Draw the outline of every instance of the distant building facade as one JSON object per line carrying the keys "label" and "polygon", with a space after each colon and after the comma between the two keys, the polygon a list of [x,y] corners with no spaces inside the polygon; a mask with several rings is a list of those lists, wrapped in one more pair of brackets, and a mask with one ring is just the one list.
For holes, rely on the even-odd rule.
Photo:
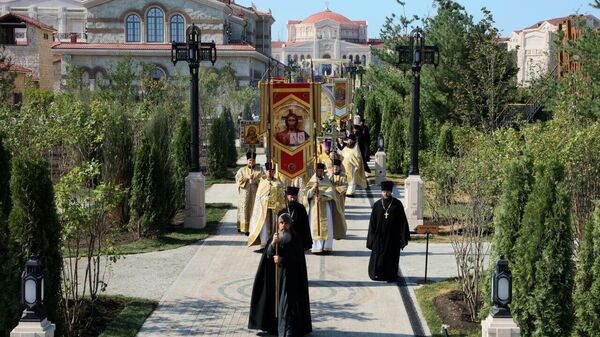
{"label": "distant building facade", "polygon": [[567,26],[573,26],[576,20],[580,20],[586,27],[600,28],[600,20],[592,15],[580,15],[576,16],[569,16],[545,20],[543,20],[529,27],[511,33],[506,42],[508,50],[517,50],[517,65],[519,69],[517,76],[518,85],[527,86],[535,79],[543,75],[554,73],[558,76],[559,68],[558,52],[555,46],[555,42],[558,30],[566,30]]}
{"label": "distant building facade", "polygon": [[[311,59],[353,60],[353,63],[357,61],[365,65],[371,61],[370,42],[368,35],[368,25],[366,21],[353,21],[339,13],[334,12],[327,8],[326,10],[312,15],[301,21],[295,20],[288,21],[288,36],[287,41],[273,41],[272,46],[272,57],[278,61],[287,64],[291,61],[299,63],[304,60]],[[335,65],[324,64],[316,69],[318,74],[329,74],[340,71]]]}
{"label": "distant building facade", "polygon": [[[127,56],[138,62],[155,65],[152,73],[154,77],[172,76],[178,73],[185,74],[189,72],[186,62],[179,62],[175,67],[171,61],[171,41],[185,41],[185,31],[192,23],[200,27],[203,42],[214,41],[217,45],[217,61],[214,67],[218,70],[228,64],[232,66],[241,85],[255,85],[262,77],[268,66],[271,53],[271,26],[274,21],[271,13],[258,10],[255,6],[247,7],[238,4],[231,0],[40,0],[0,0],[0,10],[4,13],[13,13],[30,17],[55,28],[54,39],[56,43],[52,48],[58,70],[55,88],[60,84],[60,79],[66,76],[68,64],[82,67],[93,89],[99,81],[108,81],[109,68]],[[212,67],[209,61],[202,66]]]}

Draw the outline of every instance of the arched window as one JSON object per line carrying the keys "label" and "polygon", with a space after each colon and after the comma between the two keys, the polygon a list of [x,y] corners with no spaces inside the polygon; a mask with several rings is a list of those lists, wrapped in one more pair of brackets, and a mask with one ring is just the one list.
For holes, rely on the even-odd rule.
{"label": "arched window", "polygon": [[156,67],[152,69],[150,74],[152,79],[157,81],[160,80],[166,76],[164,71],[160,68],[158,67]]}
{"label": "arched window", "polygon": [[180,42],[184,42],[185,40],[184,34],[185,29],[184,24],[184,20],[182,16],[180,15],[175,15],[171,17],[170,22],[170,41]]}
{"label": "arched window", "polygon": [[293,58],[295,63],[296,62],[298,61],[298,56],[296,53]]}
{"label": "arched window", "polygon": [[292,61],[292,55],[290,54],[288,54],[287,60],[288,58],[288,63]]}
{"label": "arched window", "polygon": [[354,61],[355,63],[359,63],[359,55],[358,54],[354,56]]}
{"label": "arched window", "polygon": [[157,43],[164,42],[164,14],[162,10],[156,7],[152,7],[148,12],[147,17],[147,42],[153,42]]}
{"label": "arched window", "polygon": [[342,58],[345,59],[347,58],[346,55],[343,55]]}
{"label": "arched window", "polygon": [[364,65],[366,65],[366,55],[362,55],[361,59],[361,63]]}
{"label": "arched window", "polygon": [[300,57],[300,60],[303,61],[305,57],[304,57],[303,53]]}
{"label": "arched window", "polygon": [[349,56],[348,54],[348,59],[352,61],[353,60],[353,56],[350,54]]}
{"label": "arched window", "polygon": [[127,16],[126,23],[126,42],[141,42],[141,20],[139,16],[135,14],[130,14],[132,15]]}

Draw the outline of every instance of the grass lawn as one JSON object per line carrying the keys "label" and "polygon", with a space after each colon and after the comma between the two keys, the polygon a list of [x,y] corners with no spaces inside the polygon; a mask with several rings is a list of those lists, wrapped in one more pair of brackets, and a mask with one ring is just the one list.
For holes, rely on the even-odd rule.
{"label": "grass lawn", "polygon": [[[466,330],[453,328],[449,322],[443,322],[440,314],[434,303],[434,299],[439,296],[459,288],[458,280],[454,279],[435,283],[429,283],[420,287],[415,290],[416,297],[433,337],[443,337],[444,335],[441,330],[442,324],[448,324],[451,326],[448,330],[449,336],[472,337],[476,337],[480,336],[481,328],[475,329],[470,329]],[[448,310],[452,310],[450,307]]]}
{"label": "grass lawn", "polygon": [[145,299],[116,296],[110,296],[112,297],[125,302],[125,306],[118,316],[111,321],[106,327],[104,331],[98,336],[102,337],[134,337],[142,326],[147,317],[151,314],[158,304],[157,301]]}
{"label": "grass lawn", "polygon": [[118,253],[122,254],[135,254],[156,251],[168,250],[178,248],[206,238],[210,235],[214,233],[219,223],[225,214],[226,211],[230,208],[230,204],[219,203],[213,204],[206,204],[206,218],[207,224],[205,228],[201,229],[192,229],[180,227],[173,227],[161,233],[155,238],[145,238],[117,246]]}

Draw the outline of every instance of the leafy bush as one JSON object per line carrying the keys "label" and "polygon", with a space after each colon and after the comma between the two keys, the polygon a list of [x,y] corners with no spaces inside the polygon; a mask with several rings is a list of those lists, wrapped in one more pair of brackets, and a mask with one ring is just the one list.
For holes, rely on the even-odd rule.
{"label": "leafy bush", "polygon": [[10,153],[5,149],[2,135],[0,132],[0,261],[4,261],[0,266],[0,289],[4,289],[0,294],[0,337],[8,336],[10,329],[14,328],[13,323],[17,317],[18,312],[15,310],[18,298],[14,296],[19,274],[11,268],[11,264],[12,258],[9,252],[9,241],[8,218],[11,208],[10,191],[9,187],[10,175]]}

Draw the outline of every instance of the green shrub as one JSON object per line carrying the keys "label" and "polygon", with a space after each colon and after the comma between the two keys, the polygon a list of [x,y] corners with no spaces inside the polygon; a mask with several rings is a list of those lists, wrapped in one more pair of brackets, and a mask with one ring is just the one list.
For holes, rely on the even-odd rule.
{"label": "green shrub", "polygon": [[173,148],[172,153],[174,157],[174,176],[173,181],[175,206],[180,209],[185,207],[185,179],[190,170],[191,164],[191,126],[187,117],[183,116],[178,122],[173,142]]}
{"label": "green shrub", "polygon": [[572,337],[595,337],[600,329],[600,203],[596,202],[596,207],[592,219],[586,224],[580,246],[574,296],[575,322]]}
{"label": "green shrub", "polygon": [[573,275],[574,271],[572,256],[573,248],[573,232],[570,221],[570,201],[564,182],[564,173],[563,168],[556,159],[549,159],[546,163],[537,164],[534,184],[524,211],[523,221],[514,253],[516,262],[513,266],[514,284],[513,312],[524,337],[537,336],[568,336],[573,319],[572,302]]}
{"label": "green shrub", "polygon": [[446,123],[441,126],[436,149],[436,155],[438,158],[447,157],[453,157],[457,155],[457,151],[455,145],[452,129],[452,124]]}
{"label": "green shrub", "polygon": [[380,107],[377,101],[376,93],[369,93],[366,100],[365,106],[364,117],[365,123],[369,129],[370,139],[370,149],[371,153],[375,153],[377,150],[377,138],[379,134],[381,125],[381,114]]}
{"label": "green shrub", "polygon": [[227,167],[228,161],[226,148],[227,148],[226,132],[223,119],[221,118],[216,118],[213,122],[210,130],[209,139],[208,167],[209,173],[213,178],[224,178],[227,174]]}
{"label": "green shrub", "polygon": [[[10,242],[16,268],[13,272],[17,273],[24,268],[28,259],[35,255],[40,259],[45,277],[45,305],[48,310],[48,319],[60,326],[61,319],[60,310],[61,288],[60,284],[62,263],[61,250],[61,232],[54,200],[54,193],[47,162],[39,160],[30,160],[15,156],[12,160],[12,169],[10,185],[12,202],[12,207],[9,217]],[[16,290],[14,294],[18,299],[20,291]]]}
{"label": "green shrub", "polygon": [[10,175],[10,154],[5,148],[2,135],[0,132],[0,261],[4,261],[0,266],[0,289],[4,289],[0,294],[0,337],[8,336],[10,330],[14,327],[13,323],[17,317],[18,311],[16,309],[18,305],[17,297],[13,295],[17,288],[16,287],[18,280],[18,273],[10,267],[11,257],[9,250],[9,241],[8,218],[11,208],[10,191],[9,187]]}

